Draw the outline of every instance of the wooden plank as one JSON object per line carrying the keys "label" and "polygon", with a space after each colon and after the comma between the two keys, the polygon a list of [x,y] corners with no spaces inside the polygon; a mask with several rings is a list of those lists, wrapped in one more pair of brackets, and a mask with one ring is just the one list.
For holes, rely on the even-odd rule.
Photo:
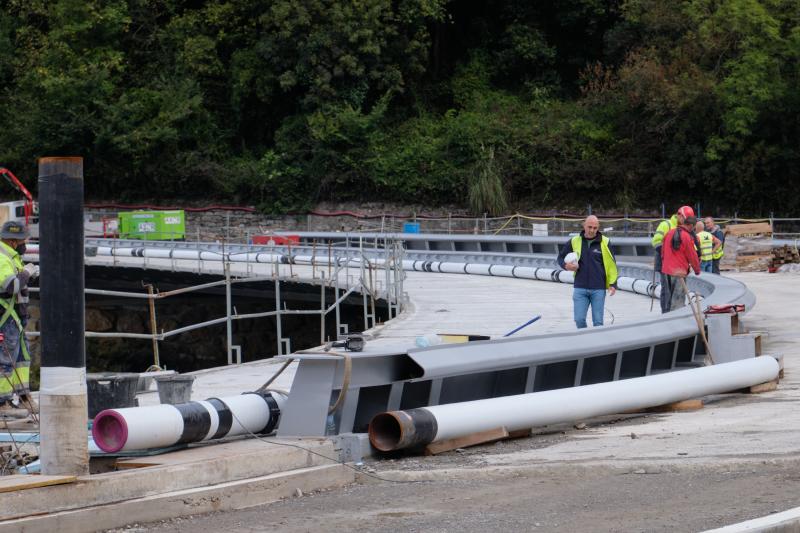
{"label": "wooden plank", "polygon": [[447,451],[501,440],[509,437],[508,431],[503,427],[475,433],[461,437],[439,441],[427,445],[424,451],[424,455],[433,455]]}
{"label": "wooden plank", "polygon": [[772,234],[772,226],[767,222],[761,222],[763,223],[739,224],[726,226],[725,231],[726,235],[731,235],[738,236],[743,235],[766,234]]}
{"label": "wooden plank", "polygon": [[749,393],[754,394],[769,392],[776,390],[778,385],[778,379],[767,382],[749,387]]}
{"label": "wooden plank", "polygon": [[531,428],[517,430],[509,432],[508,439],[513,439],[530,437],[531,433]]}
{"label": "wooden plank", "polygon": [[30,417],[25,419],[20,419],[4,420],[0,421],[0,430],[4,430],[6,429],[23,432],[38,432],[39,427],[38,423],[35,423]]}
{"label": "wooden plank", "polygon": [[72,483],[77,480],[77,476],[40,475],[11,475],[7,476],[0,476],[0,492],[10,492],[27,489],[62,484]]}
{"label": "wooden plank", "polygon": [[682,401],[675,402],[659,406],[652,407],[644,410],[648,412],[672,412],[691,411],[698,410],[703,408],[703,403],[702,399],[691,399]]}

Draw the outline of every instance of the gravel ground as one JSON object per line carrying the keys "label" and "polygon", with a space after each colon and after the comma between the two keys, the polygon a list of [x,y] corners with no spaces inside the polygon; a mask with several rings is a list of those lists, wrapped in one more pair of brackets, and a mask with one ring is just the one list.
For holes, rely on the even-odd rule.
{"label": "gravel ground", "polygon": [[586,472],[565,471],[558,474],[506,471],[503,476],[484,479],[443,479],[431,482],[409,483],[372,482],[353,485],[344,489],[307,494],[267,505],[233,512],[216,513],[149,524],[134,524],[125,531],[184,531],[196,533],[276,531],[297,532],[330,530],[391,532],[400,531],[450,532],[463,531],[700,531],[784,510],[795,505],[800,479],[795,470],[786,471],[785,466],[755,465],[749,468],[709,472],[704,470],[673,472],[643,469],[627,473],[599,470]]}
{"label": "gravel ground", "polygon": [[[215,513],[146,524],[135,524],[115,532],[173,531],[198,533],[274,531],[297,532],[329,530],[458,532],[463,531],[699,531],[782,511],[798,505],[796,495],[800,486],[800,458],[750,457],[746,462],[726,465],[686,464],[682,466],[658,464],[624,467],[580,464],[538,468],[534,465],[492,468],[490,458],[526,450],[547,448],[608,425],[622,426],[634,440],[647,423],[665,415],[632,416],[597,418],[586,427],[559,426],[519,439],[449,452],[433,457],[408,456],[368,461],[362,468],[369,474],[405,482],[381,481],[369,476],[359,476],[360,482],[343,489],[304,494],[267,505],[237,511]],[[430,481],[412,482],[406,480],[423,478]]]}

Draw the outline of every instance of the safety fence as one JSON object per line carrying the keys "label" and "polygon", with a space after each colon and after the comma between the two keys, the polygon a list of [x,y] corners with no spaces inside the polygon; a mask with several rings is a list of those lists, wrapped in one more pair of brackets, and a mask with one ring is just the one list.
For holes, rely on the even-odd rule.
{"label": "safety fence", "polygon": [[[346,211],[330,212],[311,212],[300,215],[271,215],[231,210],[211,211],[186,212],[186,234],[163,235],[163,240],[214,241],[237,243],[251,243],[260,236],[301,231],[335,231],[381,233],[435,233],[471,235],[564,236],[581,231],[584,216],[570,213],[536,214],[516,213],[511,215],[492,217],[486,215],[477,217],[451,213],[433,216],[417,214],[364,214]],[[657,216],[646,216],[623,214],[596,214],[600,220],[601,230],[610,236],[643,237],[652,235],[663,217]],[[772,224],[775,237],[783,239],[800,239],[800,218],[779,218],[775,217],[753,218],[735,216],[719,217],[714,220],[722,226],[744,223],[767,222]],[[114,222],[117,213],[112,211],[92,209],[85,231],[87,237],[115,237]]]}

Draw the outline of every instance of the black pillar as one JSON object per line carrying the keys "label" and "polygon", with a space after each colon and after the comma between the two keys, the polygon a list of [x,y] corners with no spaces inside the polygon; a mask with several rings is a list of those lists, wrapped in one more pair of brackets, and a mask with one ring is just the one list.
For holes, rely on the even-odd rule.
{"label": "black pillar", "polygon": [[83,178],[83,162],[81,157],[50,157],[39,159],[39,202],[41,345],[42,351],[40,403],[41,417],[41,457],[43,474],[88,474],[87,416],[85,345]]}

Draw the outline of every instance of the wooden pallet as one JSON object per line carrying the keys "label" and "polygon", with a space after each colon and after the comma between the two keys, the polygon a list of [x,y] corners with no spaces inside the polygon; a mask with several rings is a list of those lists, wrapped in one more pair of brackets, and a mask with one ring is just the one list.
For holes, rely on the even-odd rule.
{"label": "wooden pallet", "polygon": [[772,254],[773,256],[772,261],[770,266],[774,269],[784,264],[789,264],[800,263],[800,252],[793,247],[786,245],[774,249]]}
{"label": "wooden pallet", "polygon": [[424,455],[433,455],[461,448],[494,442],[501,440],[519,438],[530,436],[530,429],[526,429],[514,431],[509,431],[504,427],[500,427],[494,429],[478,432],[460,437],[434,442],[426,446],[424,450]]}
{"label": "wooden pallet", "polygon": [[727,225],[724,230],[726,235],[739,236],[771,236],[773,231],[771,225],[767,222],[760,223],[744,224]]}

